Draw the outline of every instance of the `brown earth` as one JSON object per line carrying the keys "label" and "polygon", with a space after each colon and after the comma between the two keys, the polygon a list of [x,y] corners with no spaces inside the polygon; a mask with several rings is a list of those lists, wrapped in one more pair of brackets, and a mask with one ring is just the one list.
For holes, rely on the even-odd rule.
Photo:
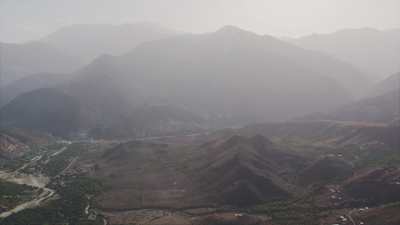
{"label": "brown earth", "polygon": [[348,180],[343,186],[344,190],[348,195],[357,200],[362,201],[369,204],[380,204],[398,201],[400,201],[400,168],[389,167],[391,168],[377,168],[368,170]]}
{"label": "brown earth", "polygon": [[176,208],[197,207],[219,205],[250,205],[272,200],[286,199],[297,194],[297,189],[292,183],[296,172],[300,168],[304,168],[306,160],[297,155],[279,149],[269,140],[262,136],[256,136],[249,138],[241,136],[234,136],[227,139],[219,140],[200,145],[191,146],[183,145],[170,145],[135,141],[120,145],[105,152],[97,162],[94,176],[104,180],[110,188],[97,199],[101,208],[105,209],[122,210],[144,208]]}

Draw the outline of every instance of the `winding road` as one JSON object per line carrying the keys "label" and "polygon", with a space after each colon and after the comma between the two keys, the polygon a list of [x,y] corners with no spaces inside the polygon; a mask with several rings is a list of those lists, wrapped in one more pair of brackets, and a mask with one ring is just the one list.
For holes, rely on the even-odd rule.
{"label": "winding road", "polygon": [[47,178],[40,176],[35,176],[31,175],[12,172],[13,173],[0,172],[0,178],[6,181],[15,183],[28,185],[42,190],[42,193],[34,199],[30,201],[23,203],[8,211],[4,212],[0,214],[0,218],[5,218],[13,214],[21,211],[25,209],[32,208],[39,206],[42,202],[52,197],[55,193],[55,191],[51,189],[45,187],[48,182]]}
{"label": "winding road", "polygon": [[33,208],[39,206],[41,202],[46,200],[52,197],[55,193],[56,192],[52,190],[47,188],[42,188],[43,192],[36,198],[32,200],[19,205],[12,209],[8,211],[4,212],[0,214],[0,218],[5,218],[13,214],[29,208]]}
{"label": "winding road", "polygon": [[[37,188],[43,190],[37,197],[32,200],[23,203],[8,211],[0,213],[0,218],[5,218],[13,214],[29,208],[33,208],[39,206],[43,202],[54,196],[55,191],[46,187],[49,182],[49,178],[41,175],[36,175],[21,173],[22,170],[35,163],[40,160],[43,156],[36,156],[30,160],[30,161],[14,171],[10,172],[0,171],[0,179],[10,182],[18,184],[22,184]],[[58,151],[52,154],[51,157],[55,156],[66,150],[65,146]]]}

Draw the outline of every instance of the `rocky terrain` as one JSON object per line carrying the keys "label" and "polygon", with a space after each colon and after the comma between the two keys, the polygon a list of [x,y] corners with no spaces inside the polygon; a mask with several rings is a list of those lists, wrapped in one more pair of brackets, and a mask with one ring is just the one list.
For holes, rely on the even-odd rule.
{"label": "rocky terrain", "polygon": [[[399,152],[390,137],[396,129],[374,125],[340,124],[331,122],[264,124],[245,128],[203,133],[198,135],[161,137],[148,140],[111,141],[99,140],[87,140],[73,142],[54,140],[42,145],[41,150],[35,150],[29,142],[15,148],[24,149],[25,145],[31,147],[15,156],[22,167],[14,169],[3,166],[3,171],[11,171],[15,174],[48,178],[44,187],[55,192],[22,198],[15,204],[27,204],[23,198],[34,199],[37,203],[4,218],[0,224],[24,224],[27,220],[60,222],[64,221],[94,224],[191,224],[296,224],[300,221],[306,224],[350,224],[361,221],[375,223],[385,221],[394,224],[395,218],[374,216],[379,210],[392,211],[397,207],[399,189]],[[57,208],[51,220],[40,216],[49,213],[50,206]],[[70,212],[66,209],[72,205],[79,210]],[[296,132],[300,125],[305,132]]]}

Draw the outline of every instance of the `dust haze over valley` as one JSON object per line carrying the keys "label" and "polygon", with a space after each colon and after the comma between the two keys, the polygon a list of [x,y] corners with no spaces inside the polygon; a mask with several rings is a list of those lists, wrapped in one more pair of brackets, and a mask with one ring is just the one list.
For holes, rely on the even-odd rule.
{"label": "dust haze over valley", "polygon": [[0,225],[54,224],[89,225],[223,225],[400,225],[400,44],[400,3],[394,0],[316,1],[235,1],[178,1],[135,0],[99,1],[22,1],[0,0]]}

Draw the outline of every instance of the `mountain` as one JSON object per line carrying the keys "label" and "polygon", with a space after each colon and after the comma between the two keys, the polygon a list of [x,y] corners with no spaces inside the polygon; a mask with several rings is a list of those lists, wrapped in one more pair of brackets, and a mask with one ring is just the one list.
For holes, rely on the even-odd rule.
{"label": "mountain", "polygon": [[280,150],[270,140],[263,136],[259,135],[248,137],[236,135],[225,140],[201,146],[206,149],[206,154],[201,156],[202,160],[197,160],[200,162],[204,160],[203,164],[195,169],[199,174],[198,178],[200,185],[199,189],[207,192],[210,198],[222,204],[239,205],[239,206],[255,204],[280,199],[286,199],[296,193],[290,183],[292,177],[300,168],[304,168],[305,164],[305,160],[294,154]]}
{"label": "mountain", "polygon": [[79,59],[64,53],[64,52],[46,43],[34,41],[22,44],[18,44],[0,43],[1,65],[1,87],[3,87],[11,82],[22,78],[30,74],[45,73],[70,73],[77,69],[83,65]]}
{"label": "mountain", "polygon": [[28,153],[32,150],[31,146],[45,145],[49,143],[53,138],[53,137],[46,135],[42,133],[36,132],[30,130],[16,129],[0,129],[0,166],[2,166],[2,159],[13,159],[21,157]]}
{"label": "mountain", "polygon": [[318,113],[307,116],[302,119],[310,120],[308,119],[314,120],[316,119],[329,120],[350,121],[385,123],[387,124],[398,125],[400,118],[400,88],[381,95],[372,97],[367,97],[344,106],[332,111],[328,113]]}
{"label": "mountain", "polygon": [[360,29],[348,29],[326,34],[315,34],[291,40],[292,43],[307,49],[314,50],[326,53],[357,66],[361,70],[369,75],[374,81],[383,79],[386,74],[393,74],[399,71],[400,59],[400,29],[386,30],[379,30],[368,28],[362,28]]}
{"label": "mountain", "polygon": [[333,157],[326,157],[319,159],[303,171],[301,173],[299,181],[301,185],[320,184],[337,182],[351,176],[353,171],[352,165],[342,159],[340,159]]}
{"label": "mountain", "polygon": [[69,75],[65,74],[42,73],[40,74],[36,74],[28,75],[22,78],[12,82],[9,84],[2,87],[0,101],[0,107],[11,101],[14,98],[21,94],[32,91],[36,89],[53,87],[66,81],[69,79]]}
{"label": "mountain", "polygon": [[104,54],[113,54],[118,55],[127,52],[143,42],[165,38],[177,34],[177,32],[154,24],[146,23],[136,23],[138,24],[112,25],[74,25],[63,28],[39,40],[20,44],[0,43],[0,53],[2,57],[1,64],[1,86],[3,87],[11,82],[22,78],[27,75],[46,73],[62,73],[67,74],[72,72],[95,58]]}
{"label": "mountain", "polygon": [[386,78],[374,86],[370,92],[370,95],[373,96],[377,96],[385,94],[393,91],[400,90],[400,73],[396,73]]}
{"label": "mountain", "polygon": [[357,214],[357,218],[355,218],[359,221],[368,221],[368,225],[379,225],[383,224],[388,225],[396,225],[400,223],[400,216],[398,212],[400,207],[398,204],[388,204],[385,206],[377,207],[366,212],[361,212]]}
{"label": "mountain", "polygon": [[351,121],[355,121],[369,123],[383,123],[393,125],[399,125],[400,119],[400,73],[397,73],[390,76],[373,86],[364,97],[326,113],[314,113],[301,118],[308,120],[328,120]]}
{"label": "mountain", "polygon": [[[79,141],[73,142],[58,140],[30,147],[28,140],[35,137],[0,131],[0,166],[4,166],[2,175],[8,182],[40,182],[40,178],[46,182],[44,187],[53,190],[58,198],[50,198],[40,190],[34,198],[41,202],[36,207],[17,212],[2,220],[2,224],[23,225],[30,223],[43,224],[66,224],[72,218],[82,224],[96,222],[112,224],[211,224],[264,225],[331,224],[348,222],[397,225],[399,220],[400,178],[399,128],[352,123],[326,122],[297,122],[253,125],[243,129],[230,129],[193,136],[166,137],[162,139],[121,141]],[[393,141],[398,143],[391,149],[385,144]],[[362,141],[360,137],[366,132],[368,137]],[[268,137],[257,133],[269,133]]]}
{"label": "mountain", "polygon": [[344,184],[344,188],[347,193],[354,198],[360,201],[367,202],[374,205],[379,204],[400,201],[400,185],[399,181],[400,177],[400,169],[394,167],[389,167],[387,168],[379,168],[371,169],[354,177],[350,179]]}
{"label": "mountain", "polygon": [[[213,33],[179,35],[164,39],[143,43],[128,53],[120,56],[103,55],[77,72],[73,79],[57,88],[78,101],[88,130],[111,130],[118,134],[130,135],[134,132],[135,111],[147,106],[166,105],[184,110],[205,121],[208,127],[234,126],[252,122],[285,120],[292,117],[306,114],[323,109],[330,110],[352,100],[350,91],[340,85],[357,80],[359,87],[363,87],[362,74],[349,65],[322,54],[311,52],[268,36],[260,36],[229,25]],[[192,129],[199,120],[197,119],[182,127]]]}
{"label": "mountain", "polygon": [[304,167],[305,160],[297,155],[280,149],[265,137],[259,136],[248,137],[238,136],[234,136],[226,138],[218,139],[214,142],[197,145],[176,146],[160,143],[150,143],[134,141],[122,144],[114,148],[106,150],[102,156],[95,161],[93,176],[104,180],[109,189],[96,199],[102,209],[122,209],[162,207],[169,208],[179,208],[214,205],[228,205],[245,206],[280,199],[287,199],[297,193],[290,183],[290,178],[298,169]]}
{"label": "mountain", "polygon": [[92,111],[91,104],[83,102],[59,89],[53,88],[41,88],[20,95],[0,109],[1,121],[0,125],[7,127],[13,127],[37,130],[50,133],[57,136],[68,137],[74,136],[74,134],[81,133],[99,138],[139,137],[169,135],[173,135],[177,133],[190,133],[199,131],[203,122],[202,118],[192,113],[180,108],[168,105],[146,105],[134,108],[124,114],[118,111],[122,108],[105,108],[100,112]]}
{"label": "mountain", "polygon": [[97,137],[104,137],[102,138],[133,136],[139,137],[156,136],[175,135],[185,133],[191,134],[192,133],[199,132],[203,129],[205,120],[203,118],[182,108],[170,105],[147,105],[139,107],[135,107],[132,111],[121,118],[114,120],[114,122],[107,126],[101,124],[92,129],[90,135]]}
{"label": "mountain", "polygon": [[47,88],[43,88],[26,93],[19,96],[3,107],[0,112],[2,123],[7,126],[26,128],[34,130],[49,132],[55,135],[60,136],[77,130],[77,128],[81,126],[82,121],[80,119],[80,107],[77,101],[73,98],[55,89]]}
{"label": "mountain", "polygon": [[[118,57],[104,56],[96,60],[82,71],[81,77],[75,86],[73,93],[79,93],[80,88],[88,98],[89,92],[97,92],[91,96],[96,96],[114,93],[114,98],[134,105],[148,103],[182,105],[194,112],[207,117],[219,115],[226,118],[242,118],[245,122],[260,120],[280,120],[289,118],[294,115],[300,115],[314,110],[318,108],[331,108],[339,105],[351,99],[349,92],[339,84],[354,79],[362,79],[362,75],[350,66],[323,55],[304,50],[271,37],[260,36],[234,27],[224,27],[216,32],[198,35],[182,35],[142,44],[129,53]],[[344,78],[336,83],[333,76]],[[327,70],[322,65],[329,65]]]}
{"label": "mountain", "polygon": [[41,39],[41,41],[49,44],[71,55],[82,58],[86,63],[101,55],[105,54],[120,55],[132,49],[138,45],[144,42],[160,39],[175,35],[179,32],[151,23],[136,23],[134,24],[115,25],[97,24],[73,25],[64,27],[53,33]]}
{"label": "mountain", "polygon": [[29,147],[25,144],[21,142],[17,139],[13,137],[6,134],[0,133],[0,158],[11,158],[18,157],[24,154],[25,152],[29,151]]}

